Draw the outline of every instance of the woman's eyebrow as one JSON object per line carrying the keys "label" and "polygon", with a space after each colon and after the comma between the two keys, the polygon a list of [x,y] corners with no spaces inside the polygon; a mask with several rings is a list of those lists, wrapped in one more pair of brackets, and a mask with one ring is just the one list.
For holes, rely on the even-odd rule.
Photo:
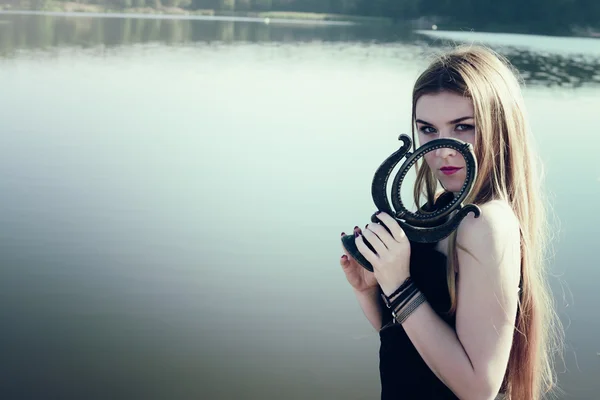
{"label": "woman's eyebrow", "polygon": [[464,116],[466,117],[461,117],[454,120],[450,121],[451,124],[459,123],[460,122],[468,119],[472,119],[474,117],[470,116]]}
{"label": "woman's eyebrow", "polygon": [[[448,123],[453,124],[455,124],[465,120],[472,119],[474,118],[471,116],[465,116],[453,120]],[[427,125],[433,126],[434,125],[430,123],[420,119],[416,119],[416,121],[415,122]]]}

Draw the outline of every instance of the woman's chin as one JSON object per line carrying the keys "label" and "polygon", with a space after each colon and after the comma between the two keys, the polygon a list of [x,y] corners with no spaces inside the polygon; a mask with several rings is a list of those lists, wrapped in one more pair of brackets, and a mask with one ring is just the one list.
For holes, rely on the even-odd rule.
{"label": "woman's chin", "polygon": [[442,185],[445,190],[451,192],[457,193],[461,190],[464,184],[464,176],[462,179],[458,177],[454,178],[455,177],[451,177],[445,176],[444,178],[440,179]]}

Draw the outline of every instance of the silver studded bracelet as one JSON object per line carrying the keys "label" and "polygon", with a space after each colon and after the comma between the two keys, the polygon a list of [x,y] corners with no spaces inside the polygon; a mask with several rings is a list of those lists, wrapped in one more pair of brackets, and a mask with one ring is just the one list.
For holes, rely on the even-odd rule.
{"label": "silver studded bracelet", "polygon": [[396,312],[392,312],[393,318],[398,324],[402,324],[418,307],[426,301],[425,295],[421,291],[417,296],[412,299],[412,301],[397,314]]}

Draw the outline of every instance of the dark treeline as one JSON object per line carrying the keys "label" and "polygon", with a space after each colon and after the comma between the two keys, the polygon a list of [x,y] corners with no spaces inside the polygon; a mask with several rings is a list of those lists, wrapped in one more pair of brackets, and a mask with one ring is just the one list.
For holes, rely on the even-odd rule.
{"label": "dark treeline", "polygon": [[574,24],[595,26],[600,22],[600,0],[478,0],[191,0],[190,8],[195,9],[204,8],[227,11],[289,11],[326,13],[381,17],[397,19],[411,19],[423,17],[439,17],[470,24],[534,25],[553,25],[562,26]]}
{"label": "dark treeline", "polygon": [[[92,3],[114,8],[133,7],[177,7],[193,10],[214,10],[218,12],[261,12],[270,11],[322,13],[355,16],[383,17],[399,20],[422,18],[434,18],[444,24],[467,29],[471,28],[478,29],[493,26],[512,26],[522,31],[556,30],[576,26],[597,27],[600,23],[600,0],[417,0],[78,0],[77,3]],[[34,3],[43,3],[49,0],[28,0]],[[10,2],[16,0],[3,0]]]}
{"label": "dark treeline", "polygon": [[[390,34],[388,30],[373,25],[355,26],[339,26],[324,30],[313,29],[303,26],[272,25],[251,23],[217,22],[196,23],[189,20],[87,18],[59,18],[48,16],[27,16],[13,17],[14,24],[0,24],[0,59],[13,57],[29,50],[35,50],[83,47],[94,53],[110,54],[110,48],[157,42],[175,46],[188,44],[198,47],[216,42],[225,45],[238,42],[269,43],[296,43],[322,41],[330,44],[354,42],[371,43],[375,41],[413,44],[417,41],[427,40],[427,47],[444,46],[441,42],[408,32]],[[577,56],[543,53],[521,49],[505,49],[504,53],[517,68],[529,86],[563,87],[600,86],[600,56],[584,54]],[[53,57],[54,51],[48,51],[48,56]],[[37,53],[38,58],[45,53]]]}

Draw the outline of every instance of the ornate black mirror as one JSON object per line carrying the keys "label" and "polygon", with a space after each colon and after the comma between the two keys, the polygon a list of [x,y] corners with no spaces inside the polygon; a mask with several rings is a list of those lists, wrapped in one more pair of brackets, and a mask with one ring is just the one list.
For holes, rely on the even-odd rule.
{"label": "ornate black mirror", "polygon": [[[385,212],[394,217],[406,234],[410,241],[422,243],[432,243],[440,241],[451,234],[469,212],[473,212],[476,218],[480,215],[480,209],[474,204],[463,205],[463,201],[469,194],[477,176],[477,164],[471,144],[455,139],[448,138],[434,139],[422,145],[411,154],[410,150],[412,142],[408,135],[403,134],[398,138],[403,142],[400,148],[386,159],[377,170],[373,178],[371,191],[373,200],[378,211]],[[403,185],[411,168],[416,166],[418,161],[429,156],[442,149],[457,152],[455,160],[462,160],[457,165],[441,166],[437,172],[449,177],[441,179],[446,182],[445,192],[437,198],[434,208],[428,205],[420,206],[413,204],[412,185]],[[369,271],[374,271],[371,265],[356,248],[354,235],[344,235],[341,241],[350,255]],[[391,191],[391,206],[387,195],[388,181],[394,169],[404,158],[404,160],[393,180]],[[371,217],[371,223],[381,223],[374,213]],[[367,241],[367,246],[373,251],[371,246]]]}

